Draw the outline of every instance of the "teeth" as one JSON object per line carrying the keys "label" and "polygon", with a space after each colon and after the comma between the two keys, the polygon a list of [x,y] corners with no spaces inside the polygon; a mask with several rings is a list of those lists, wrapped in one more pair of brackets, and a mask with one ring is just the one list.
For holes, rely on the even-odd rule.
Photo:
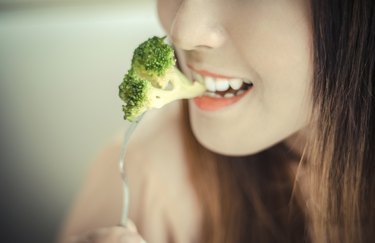
{"label": "teeth", "polygon": [[204,80],[205,85],[207,89],[208,90],[212,92],[216,92],[216,90],[215,79],[211,77],[205,77]]}
{"label": "teeth", "polygon": [[[205,94],[206,96],[220,98],[231,98],[237,95],[243,94],[245,91],[241,88],[245,82],[247,84],[251,84],[253,83],[249,80],[245,80],[237,78],[229,79],[215,78],[208,76],[203,76],[199,74],[195,73],[193,73],[193,78],[197,81],[198,81],[205,84],[207,90]],[[246,85],[245,88],[247,87]]]}
{"label": "teeth", "polygon": [[234,94],[232,93],[226,93],[224,96],[224,98],[230,98],[234,97]]}
{"label": "teeth", "polygon": [[241,88],[243,81],[240,79],[233,79],[229,81],[230,86],[232,89],[237,90]]}
{"label": "teeth", "polygon": [[216,81],[215,86],[217,91],[225,91],[229,88],[229,84],[228,80],[220,79],[216,79]]}
{"label": "teeth", "polygon": [[211,97],[220,98],[222,97],[218,94],[210,92],[206,92],[205,95]]}

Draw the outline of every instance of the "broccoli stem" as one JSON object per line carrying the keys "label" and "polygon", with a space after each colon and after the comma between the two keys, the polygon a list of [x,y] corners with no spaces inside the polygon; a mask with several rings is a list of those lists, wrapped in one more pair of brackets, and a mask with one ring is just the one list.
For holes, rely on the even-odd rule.
{"label": "broccoli stem", "polygon": [[166,104],[175,100],[180,99],[187,99],[202,95],[206,89],[204,85],[198,82],[193,82],[186,78],[186,76],[179,71],[176,67],[172,67],[166,74],[163,78],[172,84],[172,89],[162,89],[154,88],[151,92],[152,106],[156,108],[160,108]]}

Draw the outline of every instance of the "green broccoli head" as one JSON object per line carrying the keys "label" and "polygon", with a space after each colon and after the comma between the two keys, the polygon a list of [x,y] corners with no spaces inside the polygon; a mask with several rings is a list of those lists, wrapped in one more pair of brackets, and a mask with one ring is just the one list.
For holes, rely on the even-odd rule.
{"label": "green broccoli head", "polygon": [[119,96],[124,101],[123,110],[125,114],[124,118],[130,121],[134,121],[139,116],[146,111],[152,108],[160,108],[166,104],[178,99],[186,99],[195,97],[201,95],[205,92],[205,86],[201,83],[189,81],[175,66],[175,60],[173,48],[164,42],[165,38],[153,37],[140,45],[134,52],[131,68],[125,76],[119,87]]}
{"label": "green broccoli head", "polygon": [[148,101],[147,97],[150,84],[150,82],[144,79],[143,79],[136,75],[132,68],[125,76],[122,82],[119,87],[119,94],[120,98],[124,101],[123,109],[124,113],[124,118],[131,121],[135,119],[138,115],[143,113],[148,105]]}
{"label": "green broccoli head", "polygon": [[138,74],[147,78],[153,81],[159,77],[164,76],[169,69],[174,67],[175,63],[176,63],[173,48],[169,45],[164,42],[165,38],[156,37],[152,37],[138,46],[135,50],[132,60],[132,67]]}

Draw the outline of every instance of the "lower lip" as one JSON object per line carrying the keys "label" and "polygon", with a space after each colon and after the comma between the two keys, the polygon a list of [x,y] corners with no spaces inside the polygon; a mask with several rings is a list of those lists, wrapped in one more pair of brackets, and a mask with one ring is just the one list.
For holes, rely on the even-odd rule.
{"label": "lower lip", "polygon": [[218,98],[214,97],[204,96],[197,97],[193,99],[196,106],[202,110],[207,111],[216,111],[224,108],[234,104],[237,102],[252,90],[250,89],[240,95],[229,98]]}

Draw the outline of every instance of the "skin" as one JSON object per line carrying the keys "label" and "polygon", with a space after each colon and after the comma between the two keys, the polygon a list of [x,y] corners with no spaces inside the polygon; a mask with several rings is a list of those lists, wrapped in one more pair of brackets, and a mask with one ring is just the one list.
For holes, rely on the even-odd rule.
{"label": "skin", "polygon": [[[196,106],[195,101],[189,101],[190,122],[196,137],[205,147],[221,154],[232,155],[240,155],[256,153],[284,140],[294,149],[300,145],[308,134],[304,128],[308,124],[310,104],[309,92],[312,75],[311,47],[309,6],[306,0],[158,0],[158,11],[161,23],[170,39],[176,48],[182,68],[186,75],[192,78],[192,72],[187,65],[222,75],[250,79],[254,84],[253,89],[237,103],[216,111],[205,111]],[[122,186],[118,170],[118,159],[123,134],[111,145],[102,152],[92,167],[87,179],[66,220],[59,238],[59,242],[87,242],[106,243],[117,242],[130,243],[141,242],[144,238],[147,242],[158,243],[172,242],[181,243],[196,242],[202,227],[201,211],[188,175],[186,152],[183,133],[181,107],[178,101],[160,109],[148,112],[133,135],[126,155],[126,168],[131,193],[129,218],[138,226],[125,229],[119,226],[122,204]]]}
{"label": "skin", "polygon": [[216,111],[205,111],[197,107],[194,102],[190,101],[190,108],[191,124],[193,131],[199,142],[207,148],[221,154],[230,155],[244,155],[256,153],[284,140],[307,125],[309,120],[309,93],[312,76],[311,45],[309,5],[307,0],[207,0],[203,1],[193,0],[158,0],[158,10],[161,22],[166,32],[177,49],[182,68],[186,75],[192,78],[192,72],[188,65],[222,75],[248,79],[255,83],[252,91],[235,104]]}
{"label": "skin", "polygon": [[118,169],[118,158],[123,137],[123,132],[106,148],[101,153],[93,164],[89,174],[64,224],[59,237],[59,243],[142,243],[143,238],[146,242],[159,243],[171,242],[182,243],[197,242],[196,238],[199,234],[201,218],[200,208],[189,179],[185,150],[182,131],[182,116],[180,103],[176,102],[168,105],[159,110],[152,110],[148,112],[132,136],[126,157],[126,171],[128,176],[130,195],[129,217],[136,226],[138,230],[131,227],[127,230],[119,226],[122,207],[122,185]]}

